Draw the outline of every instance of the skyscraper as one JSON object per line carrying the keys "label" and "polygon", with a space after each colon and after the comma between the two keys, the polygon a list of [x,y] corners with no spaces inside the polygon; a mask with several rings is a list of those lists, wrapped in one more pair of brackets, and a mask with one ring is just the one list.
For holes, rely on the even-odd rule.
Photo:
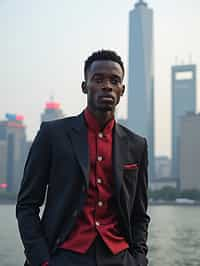
{"label": "skyscraper", "polygon": [[147,137],[149,150],[149,163],[150,181],[155,176],[154,171],[154,75],[153,52],[153,10],[149,8],[146,3],[141,0],[135,4],[135,8],[130,12],[129,19],[129,59],[128,92],[128,127],[137,133],[146,137]]}
{"label": "skyscraper", "polygon": [[3,171],[0,172],[4,181],[6,182],[8,192],[17,193],[19,189],[19,186],[21,182],[22,175],[25,159],[26,137],[25,131],[25,127],[23,123],[23,117],[18,115],[12,114],[6,114],[6,120],[0,122],[0,130],[1,156],[4,162],[2,166]]}
{"label": "skyscraper", "polygon": [[200,143],[199,139],[200,133],[200,114],[188,113],[182,117],[181,116],[180,127],[180,182],[180,190],[193,190],[197,189],[200,190],[200,176],[199,172],[200,158]]}
{"label": "skyscraper", "polygon": [[41,116],[41,121],[49,121],[59,119],[64,117],[63,113],[60,107],[60,104],[59,103],[54,101],[52,97],[48,103],[47,101],[44,112]]}
{"label": "skyscraper", "polygon": [[7,187],[6,181],[6,177],[7,173],[6,174],[7,168],[7,134],[5,125],[6,124],[1,121],[0,122],[0,187],[2,184],[6,184]]}
{"label": "skyscraper", "polygon": [[180,159],[180,119],[185,113],[190,112],[195,113],[196,109],[196,65],[180,65],[172,66],[171,74],[172,76],[172,176],[179,179],[180,177],[179,169]]}

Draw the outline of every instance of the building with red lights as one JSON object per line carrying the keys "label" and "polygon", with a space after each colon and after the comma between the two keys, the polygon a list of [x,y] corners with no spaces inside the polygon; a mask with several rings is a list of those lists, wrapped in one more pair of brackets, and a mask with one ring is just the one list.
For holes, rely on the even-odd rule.
{"label": "building with red lights", "polygon": [[50,100],[50,101],[46,103],[44,112],[41,115],[41,121],[49,121],[63,118],[64,116],[64,115],[61,109],[60,104],[60,103],[53,101],[53,99]]}

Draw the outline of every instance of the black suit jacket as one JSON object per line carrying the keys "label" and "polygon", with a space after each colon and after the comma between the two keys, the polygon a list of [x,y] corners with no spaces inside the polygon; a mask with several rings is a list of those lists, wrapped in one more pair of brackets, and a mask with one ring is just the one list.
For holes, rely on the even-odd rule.
{"label": "black suit jacket", "polygon": [[[31,266],[38,266],[45,261],[50,259],[51,254],[55,251],[58,245],[64,241],[75,223],[77,216],[83,208],[87,193],[89,182],[89,165],[88,142],[87,128],[84,119],[83,114],[77,116],[54,121],[42,123],[40,130],[37,135],[30,150],[26,163],[16,208],[16,214],[20,233],[25,250],[27,261]],[[114,192],[121,229],[130,246],[130,250],[135,257],[139,265],[147,265],[146,255],[147,251],[147,245],[146,245],[149,217],[146,212],[147,208],[147,145],[145,139],[133,133],[126,128],[116,123],[113,135],[113,164]],[[129,169],[125,169],[123,165],[132,163],[138,164],[140,168]],[[45,202],[42,217],[39,214],[40,208]]]}

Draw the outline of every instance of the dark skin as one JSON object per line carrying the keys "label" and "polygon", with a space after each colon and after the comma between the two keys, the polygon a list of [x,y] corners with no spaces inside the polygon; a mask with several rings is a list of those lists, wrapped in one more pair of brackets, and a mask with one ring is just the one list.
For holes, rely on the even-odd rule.
{"label": "dark skin", "polygon": [[99,124],[101,129],[103,129],[109,120],[110,121],[114,117],[115,107],[119,102],[121,97],[124,93],[125,87],[123,84],[124,73],[120,65],[116,62],[109,60],[98,60],[93,62],[87,72],[86,79],[82,84],[82,90],[87,96],[87,106],[90,111],[96,118]]}

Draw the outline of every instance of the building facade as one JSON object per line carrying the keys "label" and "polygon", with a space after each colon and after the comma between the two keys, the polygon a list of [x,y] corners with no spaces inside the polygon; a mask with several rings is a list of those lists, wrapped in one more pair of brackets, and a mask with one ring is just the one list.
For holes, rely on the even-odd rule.
{"label": "building facade", "polygon": [[154,167],[154,67],[153,52],[154,48],[153,35],[153,10],[148,7],[146,2],[140,1],[135,4],[135,8],[130,12],[129,19],[129,36],[128,81],[128,127],[135,132],[147,138],[149,150],[149,164],[150,180],[154,178],[155,174]]}
{"label": "building facade", "polygon": [[6,184],[7,166],[7,138],[5,125],[1,122],[0,123],[0,184]]}
{"label": "building facade", "polygon": [[171,174],[171,159],[169,157],[165,156],[160,156],[155,158],[155,173],[156,179],[159,178],[169,178]]}
{"label": "building facade", "polygon": [[18,116],[14,114],[6,114],[6,120],[0,122],[0,152],[2,160],[0,164],[0,175],[1,182],[5,182],[6,186],[8,192],[16,194],[18,192],[21,181],[24,166],[25,158],[26,138],[25,127],[23,123],[23,116]]}
{"label": "building facade", "polygon": [[42,123],[44,121],[49,121],[63,118],[64,116],[64,115],[60,107],[60,103],[56,102],[52,99],[50,101],[46,103],[44,112],[41,115],[41,119]]}
{"label": "building facade", "polygon": [[200,169],[199,171],[200,163],[200,139],[199,141],[200,133],[200,114],[189,113],[181,118],[180,129],[180,190],[196,190],[196,189],[200,190]]}
{"label": "building facade", "polygon": [[171,74],[172,78],[172,173],[172,177],[180,179],[179,165],[180,163],[180,118],[188,112],[196,112],[196,65],[180,65],[172,66]]}

